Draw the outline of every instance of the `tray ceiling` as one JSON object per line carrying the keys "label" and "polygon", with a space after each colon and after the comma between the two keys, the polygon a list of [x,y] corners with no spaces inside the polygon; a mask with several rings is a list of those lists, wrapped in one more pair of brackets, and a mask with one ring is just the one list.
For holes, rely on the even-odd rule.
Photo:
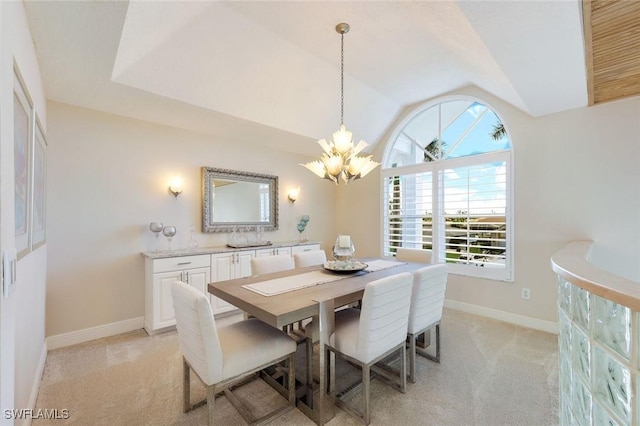
{"label": "tray ceiling", "polygon": [[25,1],[25,5],[36,48],[47,99],[197,131],[230,140],[269,142],[275,148],[316,156],[318,149],[316,143],[300,143],[300,135],[312,141],[329,136],[340,125],[339,36],[333,29],[338,22],[348,22],[352,29],[345,37],[345,123],[355,137],[376,145],[404,110],[439,95],[473,85],[536,117],[588,104],[580,1],[448,1],[374,2],[269,2],[170,2],[130,1],[82,2]]}

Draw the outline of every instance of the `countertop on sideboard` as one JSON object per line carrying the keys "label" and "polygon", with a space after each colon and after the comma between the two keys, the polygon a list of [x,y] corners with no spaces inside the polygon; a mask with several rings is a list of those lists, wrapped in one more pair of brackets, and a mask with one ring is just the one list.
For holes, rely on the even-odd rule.
{"label": "countertop on sideboard", "polygon": [[174,257],[207,254],[253,250],[284,247],[289,247],[319,244],[321,243],[318,241],[284,241],[280,242],[276,242],[266,245],[259,245],[243,247],[235,247],[221,246],[205,247],[191,248],[167,251],[153,251],[141,252],[141,255],[150,259],[158,259]]}

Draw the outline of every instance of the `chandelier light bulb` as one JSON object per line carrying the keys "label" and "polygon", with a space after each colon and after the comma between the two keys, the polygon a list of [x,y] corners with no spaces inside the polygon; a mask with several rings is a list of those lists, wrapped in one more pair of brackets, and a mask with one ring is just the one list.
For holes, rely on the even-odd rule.
{"label": "chandelier light bulb", "polygon": [[339,130],[333,133],[333,141],[334,147],[339,154],[343,155],[348,152],[353,148],[352,139],[352,133],[346,130],[344,124],[342,124]]}
{"label": "chandelier light bulb", "polygon": [[333,155],[326,158],[325,164],[328,174],[335,177],[339,175],[342,172],[344,163],[342,156],[338,155]]}

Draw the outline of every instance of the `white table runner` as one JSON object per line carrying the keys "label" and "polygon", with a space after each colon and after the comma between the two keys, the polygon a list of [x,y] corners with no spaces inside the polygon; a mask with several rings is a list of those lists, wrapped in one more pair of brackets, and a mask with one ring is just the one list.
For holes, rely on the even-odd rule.
{"label": "white table runner", "polygon": [[325,283],[346,278],[346,275],[331,275],[322,271],[312,271],[312,272],[264,281],[252,284],[243,285],[244,288],[266,296],[270,296],[288,292]]}
{"label": "white table runner", "polygon": [[366,271],[373,272],[398,266],[406,264],[405,262],[392,261],[388,260],[374,260],[367,262],[367,266]]}
{"label": "white table runner", "polygon": [[[350,276],[349,274],[329,274],[320,270],[291,276],[273,279],[256,283],[244,285],[242,287],[260,294],[264,296],[271,296],[334,281],[346,278]],[[381,260],[374,260],[367,263],[366,271],[373,272],[406,264],[404,262]]]}

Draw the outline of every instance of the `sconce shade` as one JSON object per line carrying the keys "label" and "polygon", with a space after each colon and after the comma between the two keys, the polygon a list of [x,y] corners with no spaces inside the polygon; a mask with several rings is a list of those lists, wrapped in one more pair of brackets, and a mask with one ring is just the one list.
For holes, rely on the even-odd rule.
{"label": "sconce shade", "polygon": [[171,180],[171,181],[169,185],[169,192],[170,192],[177,198],[179,194],[183,191],[183,181],[181,177],[177,176]]}
{"label": "sconce shade", "polygon": [[296,188],[290,189],[287,195],[288,198],[291,203],[294,203],[297,199],[300,191],[300,187],[298,187]]}

